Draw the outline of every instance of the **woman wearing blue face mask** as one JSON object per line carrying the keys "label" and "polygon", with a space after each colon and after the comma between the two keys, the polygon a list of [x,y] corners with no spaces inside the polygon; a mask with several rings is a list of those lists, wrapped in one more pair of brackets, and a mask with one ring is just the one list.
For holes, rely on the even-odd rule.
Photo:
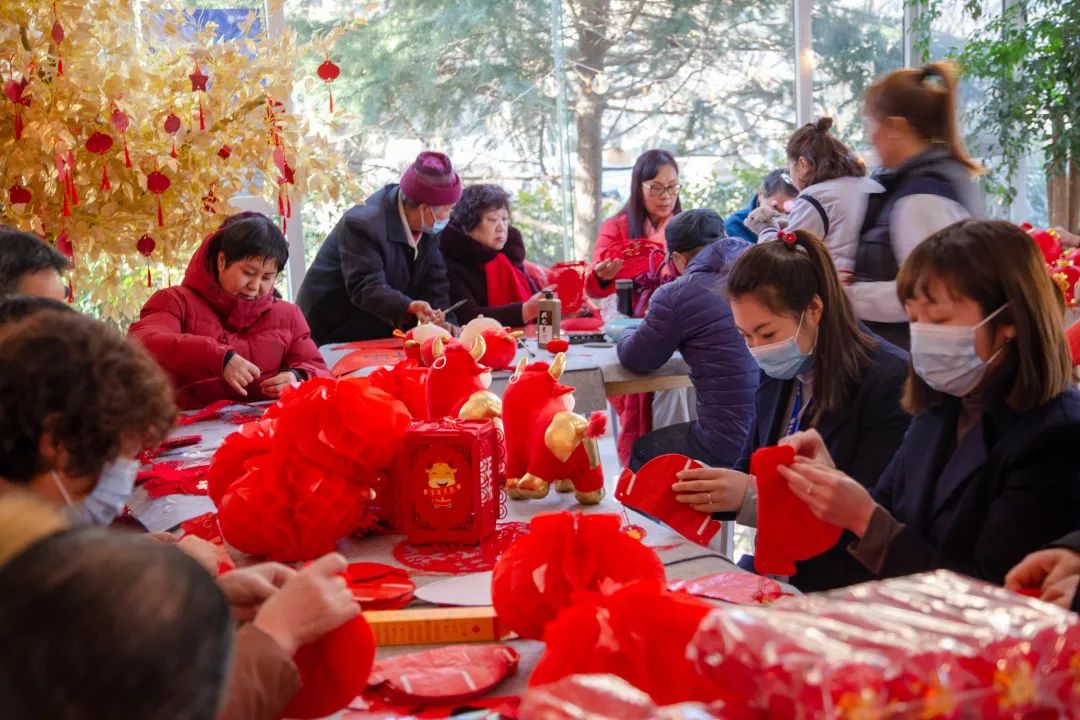
{"label": "woman wearing blue face mask", "polygon": [[800,433],[786,440],[796,448],[801,461],[783,472],[792,489],[820,518],[850,531],[858,540],[827,571],[834,585],[849,583],[865,573],[886,577],[944,568],[997,583],[1027,554],[1075,530],[1080,519],[1080,468],[1074,458],[1080,433],[1080,400],[1063,331],[1063,299],[1048,276],[1040,253],[1025,233],[1007,222],[966,220],[930,236],[906,259],[897,281],[898,295],[911,321],[912,369],[904,391],[904,405],[915,417],[900,449],[878,484],[869,492],[834,464],[831,450],[816,432]]}
{"label": "woman wearing blue face mask", "polygon": [[[731,469],[705,468],[681,472],[674,488],[678,500],[706,513],[734,513],[741,524],[756,526],[756,484],[748,473],[750,455],[759,448],[774,445],[786,436],[812,428],[819,432],[841,469],[870,487],[876,482],[900,444],[911,418],[900,408],[900,393],[906,373],[908,354],[871,333],[857,322],[827,249],[810,232],[780,233],[780,241],[756,245],[742,254],[730,272],[727,285],[734,321],[762,372],[756,395],[756,416],[739,461]],[[811,570],[801,563],[794,582],[810,584]]]}

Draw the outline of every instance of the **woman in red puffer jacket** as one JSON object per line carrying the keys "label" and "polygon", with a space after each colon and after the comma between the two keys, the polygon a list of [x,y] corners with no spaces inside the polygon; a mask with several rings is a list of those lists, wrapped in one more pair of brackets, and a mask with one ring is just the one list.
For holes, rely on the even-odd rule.
{"label": "woman in red puffer jacket", "polygon": [[216,232],[209,236],[191,259],[181,286],[157,291],[142,308],[139,319],[128,332],[142,343],[172,378],[180,408],[194,409],[222,399],[253,401],[276,398],[291,383],[328,374],[326,365],[310,336],[310,330],[299,308],[274,295],[274,282],[288,259],[288,244],[273,221],[258,213],[248,212],[227,217]]}

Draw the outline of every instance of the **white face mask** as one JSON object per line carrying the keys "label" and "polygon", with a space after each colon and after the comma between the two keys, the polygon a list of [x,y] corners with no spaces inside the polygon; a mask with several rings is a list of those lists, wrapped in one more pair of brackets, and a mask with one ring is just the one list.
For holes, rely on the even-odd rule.
{"label": "white face mask", "polygon": [[987,360],[983,360],[975,350],[976,331],[1007,307],[1007,302],[974,326],[954,326],[915,322],[910,324],[911,338],[911,357],[914,370],[931,388],[940,392],[958,397],[966,396],[974,390],[982,380],[989,365],[1004,350],[1004,345]]}
{"label": "white face mask", "polygon": [[57,473],[53,472],[53,479],[65,500],[64,515],[72,527],[89,526],[107,526],[121,513],[132,493],[140,465],[137,460],[130,458],[120,458],[104,467],[97,484],[88,496],[79,503],[73,503]]}

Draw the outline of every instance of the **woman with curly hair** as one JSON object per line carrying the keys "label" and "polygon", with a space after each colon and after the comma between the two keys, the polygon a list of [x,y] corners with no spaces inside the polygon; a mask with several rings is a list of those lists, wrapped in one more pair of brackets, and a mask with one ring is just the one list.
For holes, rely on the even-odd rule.
{"label": "woman with curly hair", "polygon": [[17,485],[57,505],[73,505],[90,495],[103,476],[118,475],[130,488],[139,467],[134,457],[145,445],[157,445],[171,427],[176,411],[165,375],[143,349],[103,323],[70,312],[44,309],[0,330],[0,423],[0,489]]}
{"label": "woman with curly hair", "polygon": [[450,224],[440,235],[440,246],[447,268],[451,303],[466,301],[456,312],[458,320],[463,324],[480,315],[492,318],[507,326],[522,326],[534,320],[538,314],[539,289],[525,270],[525,249],[521,233],[510,224],[509,194],[497,185],[480,184],[466,187],[450,218]]}
{"label": "woman with curly hair", "polygon": [[274,292],[274,284],[288,259],[288,245],[281,231],[270,219],[258,213],[248,212],[227,217],[217,231],[208,237],[191,259],[181,285],[156,292],[143,307],[139,319],[128,331],[144,345],[172,378],[181,409],[194,409],[222,399],[253,401],[277,397],[290,384],[328,373],[300,308],[279,298]]}

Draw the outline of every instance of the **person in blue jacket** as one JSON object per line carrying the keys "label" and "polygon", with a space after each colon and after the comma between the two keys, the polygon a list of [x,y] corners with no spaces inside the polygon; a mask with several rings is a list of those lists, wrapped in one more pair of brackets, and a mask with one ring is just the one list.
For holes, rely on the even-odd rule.
{"label": "person in blue jacket", "polygon": [[757,233],[747,228],[744,222],[751,213],[764,203],[778,213],[786,213],[785,205],[797,197],[800,192],[793,186],[784,169],[777,169],[770,172],[765,178],[761,186],[751,197],[746,206],[728,216],[725,225],[726,234],[731,237],[742,239],[750,243],[756,243],[758,238]]}
{"label": "person in blue jacket", "polygon": [[[908,365],[907,353],[876,336],[857,322],[827,249],[811,232],[778,233],[779,241],[757,244],[742,254],[731,271],[727,283],[734,321],[762,372],[755,399],[756,416],[739,459],[729,468],[706,468],[682,471],[673,487],[677,500],[727,520],[734,512],[739,523],[752,527],[757,525],[757,489],[749,473],[750,457],[755,450],[780,443],[785,437],[812,428],[823,439],[838,467],[862,484],[873,487],[900,446],[911,419],[899,403]],[[801,589],[812,584],[813,568],[799,562],[793,581]]]}
{"label": "person in blue jacket", "polygon": [[897,276],[897,292],[910,320],[912,369],[904,393],[904,405],[915,417],[899,451],[872,492],[834,466],[832,455],[817,432],[789,438],[801,460],[782,472],[794,493],[821,519],[850,531],[857,540],[820,573],[833,586],[861,579],[850,565],[879,579],[944,568],[998,584],[1023,557],[1075,530],[1080,516],[1080,465],[1076,461],[1076,440],[1080,435],[1080,400],[1063,331],[1064,311],[1061,295],[1047,274],[1041,253],[1022,229],[1003,221],[964,220],[935,233],[914,249]]}
{"label": "person in blue jacket", "polygon": [[726,275],[740,253],[749,247],[744,241],[725,237],[723,218],[713,210],[695,209],[676,215],[665,228],[665,242],[680,277],[656,290],[642,324],[637,329],[624,331],[618,339],[617,350],[621,364],[634,372],[650,372],[665,364],[678,349],[690,367],[690,377],[697,394],[697,420],[649,432],[634,441],[629,466],[635,471],[652,458],[665,453],[682,453],[710,465],[730,465],[736,460],[753,417],[753,400],[757,379],[756,367],[735,327],[725,290]]}

